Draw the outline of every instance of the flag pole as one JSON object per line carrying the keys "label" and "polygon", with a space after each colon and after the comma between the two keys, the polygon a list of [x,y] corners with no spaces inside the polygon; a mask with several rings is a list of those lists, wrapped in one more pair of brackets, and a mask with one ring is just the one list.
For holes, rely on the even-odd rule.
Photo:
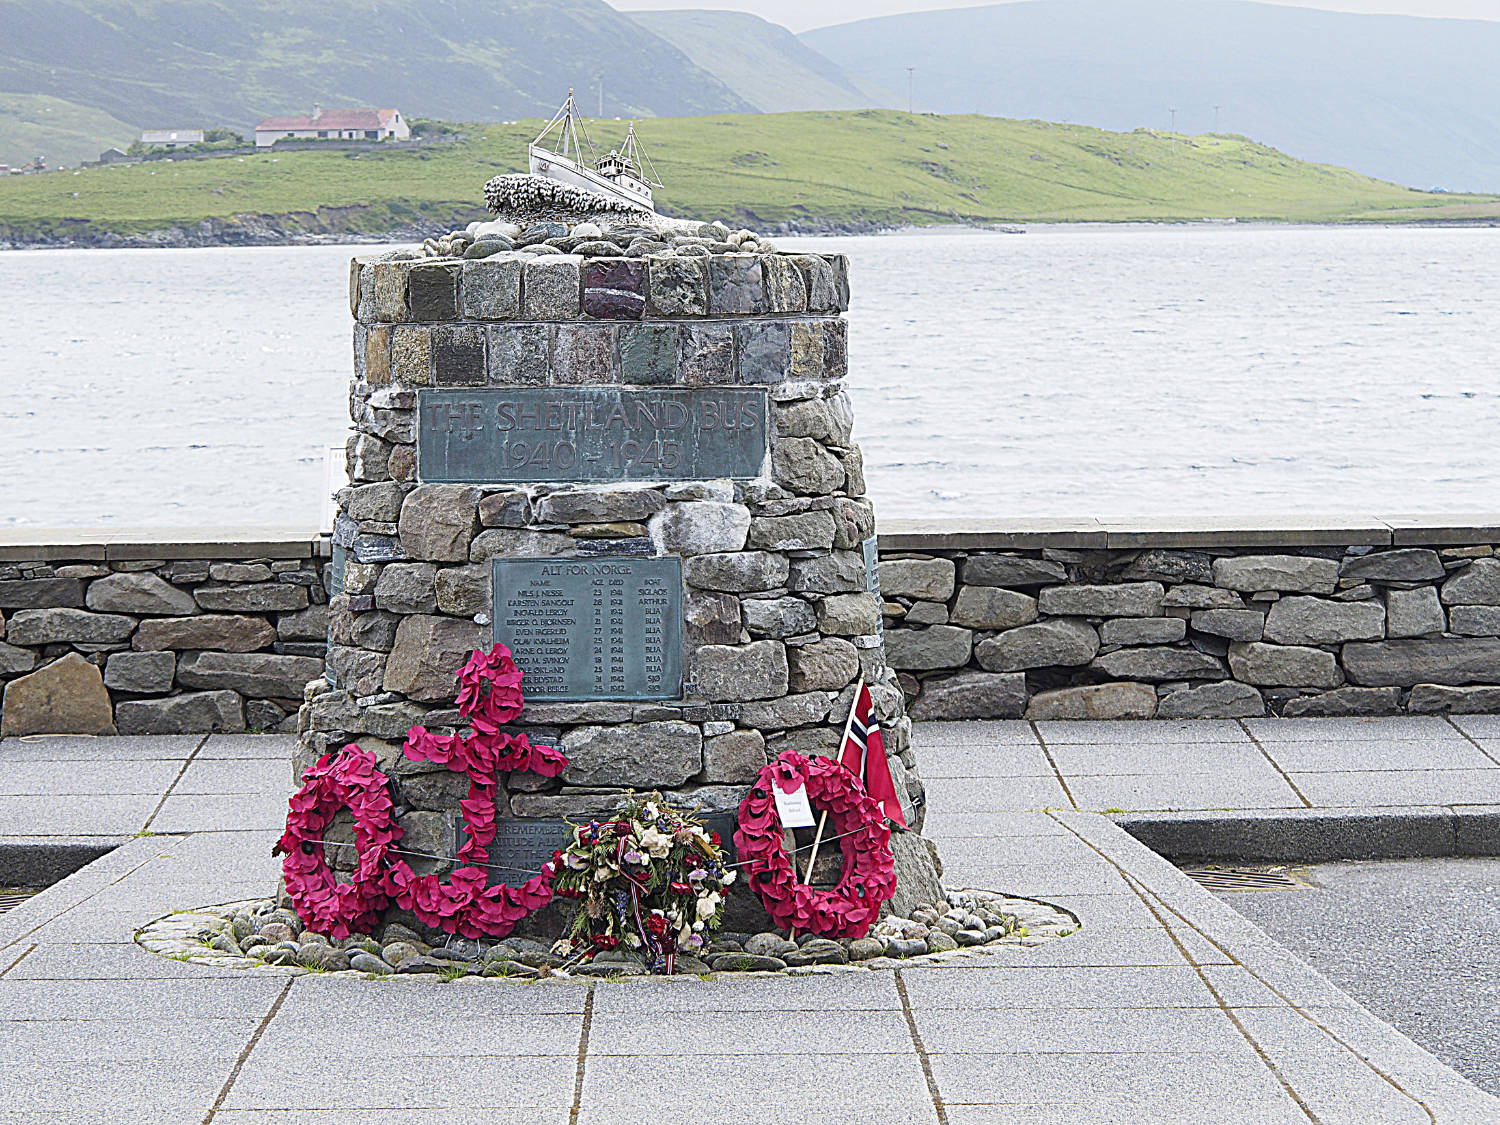
{"label": "flag pole", "polygon": [[[828,818],[828,811],[823,809],[816,830],[811,852],[802,881],[805,885],[809,880],[818,854]],[[851,704],[849,715],[839,745],[839,760],[841,761],[865,685],[865,681],[861,677]],[[863,784],[868,744],[868,737],[862,752],[859,777]],[[790,930],[789,940],[795,940],[796,928]],[[795,862],[792,868],[795,874]]]}

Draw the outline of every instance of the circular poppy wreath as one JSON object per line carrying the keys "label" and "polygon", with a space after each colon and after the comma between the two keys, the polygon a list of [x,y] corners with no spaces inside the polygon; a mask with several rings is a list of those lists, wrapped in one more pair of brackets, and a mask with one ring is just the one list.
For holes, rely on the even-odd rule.
{"label": "circular poppy wreath", "polygon": [[[374,755],[355,746],[346,747],[336,759],[326,756],[306,774],[304,787],[291,799],[286,831],[277,848],[287,853],[283,865],[288,894],[299,916],[316,931],[343,939],[352,931],[371,932],[391,899],[437,930],[470,938],[507,936],[520,920],[551,902],[555,859],[521,886],[489,885],[488,848],[496,833],[498,774],[503,771],[555,776],[569,764],[565,755],[551,748],[531,745],[525,735],[501,731],[500,726],[520,716],[524,701],[519,687],[522,675],[505,646],[496,644],[487,654],[476,652],[459,672],[458,708],[472,726],[471,734],[435,735],[414,725],[403,747],[406,758],[443,765],[470,778],[469,795],[460,802],[468,837],[456,856],[465,863],[444,882],[438,875],[418,875],[393,846],[403,832],[393,824],[387,777],[376,767]],[[322,844],[324,831],[341,808],[348,808],[354,817],[359,863],[351,883],[338,884],[326,861]]]}
{"label": "circular poppy wreath", "polygon": [[[828,937],[863,938],[879,916],[880,905],[891,898],[895,890],[894,858],[890,845],[890,833],[880,803],[869,796],[859,778],[834,758],[804,756],[788,750],[763,769],[740,809],[735,839],[740,865],[771,917],[780,927],[800,929]],[[771,787],[778,782],[785,793],[805,786],[810,803],[826,810],[845,857],[840,881],[832,891],[820,891],[799,882],[786,846]]]}
{"label": "circular poppy wreath", "polygon": [[[390,848],[404,833],[394,822],[386,775],[377,768],[374,753],[349,745],[336,756],[326,755],[304,775],[304,785],[290,799],[285,831],[275,850],[286,853],[282,864],[286,890],[297,913],[311,930],[343,940],[355,932],[371,932],[389,902],[386,879]],[[326,860],[323,836],[339,811],[348,808],[353,815],[358,862],[351,881],[340,884]]]}

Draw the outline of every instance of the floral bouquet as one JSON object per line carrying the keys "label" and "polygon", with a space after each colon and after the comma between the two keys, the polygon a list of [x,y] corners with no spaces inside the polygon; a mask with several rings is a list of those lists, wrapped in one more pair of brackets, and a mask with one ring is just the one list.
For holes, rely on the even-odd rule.
{"label": "floral bouquet", "polygon": [[722,920],[724,894],[736,875],[723,858],[719,836],[665,802],[658,792],[633,799],[612,818],[576,827],[568,846],[553,857],[557,873],[552,886],[556,897],[578,899],[576,915],[560,953],[591,960],[597,953],[622,947],[638,954],[652,972],[673,973],[676,953],[699,953]]}

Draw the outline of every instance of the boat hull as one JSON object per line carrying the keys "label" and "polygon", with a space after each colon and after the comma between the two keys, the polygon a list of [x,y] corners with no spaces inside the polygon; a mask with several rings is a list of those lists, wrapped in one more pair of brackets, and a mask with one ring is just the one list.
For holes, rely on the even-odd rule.
{"label": "boat hull", "polygon": [[533,145],[529,149],[529,164],[531,173],[614,199],[633,207],[655,212],[650,186],[627,177],[622,177],[618,181],[604,176],[569,159]]}

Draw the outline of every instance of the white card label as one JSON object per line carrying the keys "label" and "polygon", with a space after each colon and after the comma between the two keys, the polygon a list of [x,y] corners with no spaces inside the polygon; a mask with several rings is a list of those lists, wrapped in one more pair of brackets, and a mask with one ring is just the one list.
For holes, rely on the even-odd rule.
{"label": "white card label", "polygon": [[814,826],[816,822],[812,810],[805,787],[801,786],[790,792],[783,791],[778,785],[773,782],[772,791],[781,825],[785,829]]}

